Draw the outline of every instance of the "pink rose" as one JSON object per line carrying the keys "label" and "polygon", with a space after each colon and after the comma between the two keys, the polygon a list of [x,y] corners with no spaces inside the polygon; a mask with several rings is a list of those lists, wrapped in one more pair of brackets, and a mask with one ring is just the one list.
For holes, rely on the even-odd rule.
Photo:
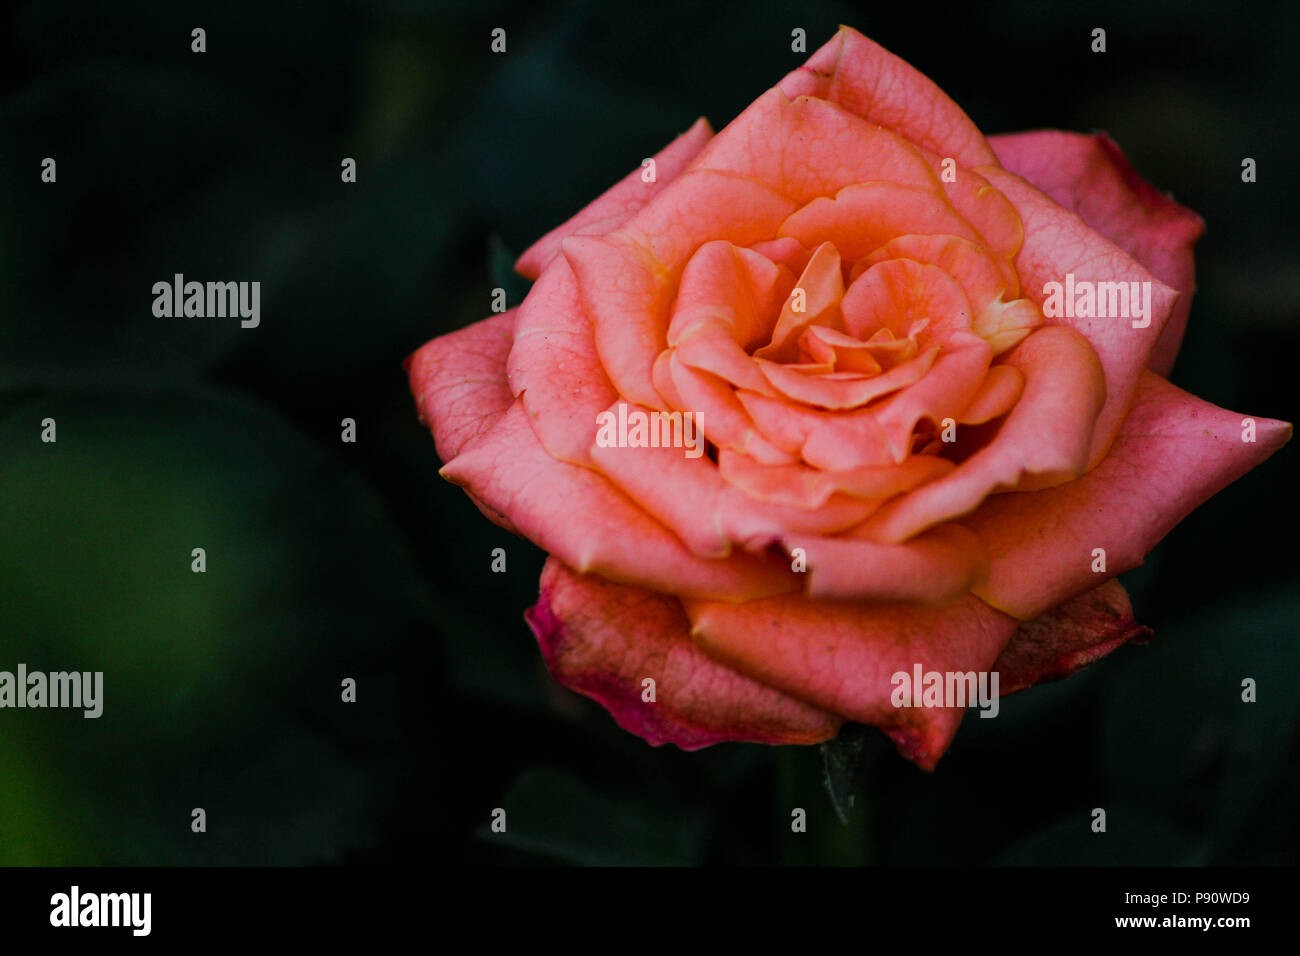
{"label": "pink rose", "polygon": [[945,697],[937,706],[900,706],[897,674],[999,674],[1001,694],[1068,675],[1143,632],[1115,575],[1131,568],[1194,507],[1271,455],[1290,437],[1289,424],[1240,416],[1203,402],[1166,381],[1188,316],[1200,218],[1140,180],[1108,137],[1047,131],[985,138],[964,113],[922,74],[847,27],[715,136],[702,119],[655,157],[653,178],[639,169],[525,251],[516,268],[536,281],[521,306],[425,344],[409,361],[410,385],[445,467],[490,519],[549,551],[538,604],[527,614],[552,674],[566,685],[601,702],[621,725],[651,742],[691,749],[726,740],[814,744],[850,720],[879,726],[918,765],[931,769],[950,743],[965,709]]}

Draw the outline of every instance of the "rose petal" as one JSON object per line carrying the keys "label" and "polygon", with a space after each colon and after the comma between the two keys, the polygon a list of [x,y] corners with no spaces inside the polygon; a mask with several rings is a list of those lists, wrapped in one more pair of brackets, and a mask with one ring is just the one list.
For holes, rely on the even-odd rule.
{"label": "rose petal", "polygon": [[[724,242],[710,242],[701,247],[685,267],[667,333],[667,341],[684,364],[716,375],[735,385],[759,391],[770,390],[747,350],[770,337],[772,317],[796,280],[789,270],[750,250]],[[672,405],[656,378],[656,389]]]}
{"label": "rose petal", "polygon": [[975,124],[936,84],[911,66],[851,28],[842,26],[835,36],[811,56],[805,65],[788,75],[778,84],[788,97],[807,95],[829,100],[870,121],[894,131],[941,156],[954,157],[962,166],[975,167],[997,161]]}
{"label": "rose petal", "polygon": [[718,458],[718,469],[726,481],[752,498],[782,503],[809,510],[821,508],[838,492],[873,501],[883,500],[937,478],[953,470],[953,462],[931,455],[913,455],[898,464],[838,470],[816,469],[801,464],[767,465],[728,449],[721,449]]}
{"label": "rose petal", "polygon": [[511,348],[517,309],[512,309],[432,340],[410,355],[406,363],[409,382],[421,421],[431,428],[439,456],[446,462],[454,458],[462,448],[487,431],[501,418],[514,401],[506,376],[506,360]]}
{"label": "rose petal", "polygon": [[597,352],[605,371],[619,394],[640,405],[662,409],[666,404],[653,385],[653,364],[665,344],[673,294],[689,256],[708,240],[725,240],[743,246],[772,236],[793,207],[789,201],[758,181],[712,170],[690,170],[672,183],[665,191],[616,232],[601,237],[575,236],[562,241],[562,250],[578,278],[581,300],[594,328]]}
{"label": "rose petal", "polygon": [[1151,282],[1151,311],[1146,328],[1133,328],[1134,318],[1045,316],[1047,324],[1072,327],[1086,336],[1100,359],[1106,377],[1107,399],[1095,429],[1088,467],[1094,467],[1105,454],[1132,402],[1140,374],[1145,368],[1179,293],[1156,278],[1119,247],[1088,226],[1075,214],[1065,209],[1015,175],[992,169],[984,171],[989,179],[1016,206],[1024,223],[1025,241],[1016,259],[1023,294],[1041,307],[1047,297],[1046,282],[1064,283],[1071,272],[1077,282]]}
{"label": "rose petal", "polygon": [[796,278],[790,271],[760,254],[749,249],[718,241],[705,243],[692,257],[683,271],[667,333],[667,343],[672,347],[698,324],[713,325],[721,317],[737,347],[745,349],[758,346],[771,335],[771,316],[788,296]]}
{"label": "rose petal", "polygon": [[712,168],[754,178],[773,186],[801,206],[819,196],[827,196],[850,184],[874,180],[936,188],[939,181],[919,151],[895,133],[869,123],[853,113],[825,99],[802,96],[791,100],[777,87],[762,95],[714,138],[695,160],[691,168]]}
{"label": "rose petal", "polygon": [[[745,677],[705,656],[691,641],[687,619],[676,597],[576,574],[552,557],[543,570],[538,604],[525,615],[539,642],[548,669],[560,683],[601,703],[620,726],[657,746],[671,742],[688,751],[729,740],[777,744],[813,744],[833,736],[843,720]],[[654,680],[654,700],[643,700],[646,678]]]}
{"label": "rose petal", "polygon": [[971,329],[973,307],[957,280],[939,267],[906,259],[891,259],[872,266],[856,279],[845,293],[841,307],[847,332],[863,340],[870,339],[879,329],[887,329],[898,337],[906,337],[913,323],[928,319],[928,323],[918,340],[918,345],[942,344],[954,329]]}
{"label": "rose petal", "polygon": [[799,587],[799,582],[783,560],[738,553],[719,562],[696,557],[670,532],[610,485],[607,479],[590,469],[561,462],[549,456],[535,437],[521,404],[517,400],[493,427],[442,469],[442,476],[467,489],[490,508],[507,515],[522,534],[581,573],[596,573],[615,581],[683,595],[706,595],[727,600],[746,600]]}
{"label": "rose petal", "polygon": [[951,741],[964,712],[958,708],[892,706],[892,675],[901,671],[911,675],[918,664],[924,672],[988,672],[1018,624],[1014,620],[968,595],[940,609],[876,602],[819,601],[791,595],[737,604],[684,600],[695,639],[707,654],[744,674],[827,711],[884,729],[907,757],[925,769],[932,769]]}
{"label": "rose petal", "polygon": [[987,551],[979,537],[958,525],[948,524],[936,527],[901,544],[881,544],[847,534],[832,538],[788,533],[782,540],[788,552],[801,548],[807,563],[807,594],[812,598],[895,601],[942,606],[963,596],[987,575],[989,563]]}
{"label": "rose petal", "polygon": [[976,395],[955,419],[961,424],[982,424],[1002,415],[1011,409],[1022,395],[1024,388],[1024,375],[1017,367],[1010,365],[996,365],[990,368]]}
{"label": "rose petal", "polygon": [[824,241],[816,249],[784,302],[771,334],[771,342],[753,353],[757,358],[788,361],[792,358],[796,344],[803,330],[814,323],[838,327],[842,325],[838,310],[844,293],[841,255],[833,243]]}
{"label": "rose petal", "polygon": [[1000,692],[1004,696],[1041,683],[1065,678],[1097,660],[1129,641],[1148,639],[1152,632],[1136,622],[1126,591],[1117,580],[1112,580],[1032,620],[1021,623],[994,665],[1000,676]]}
{"label": "rose petal", "polygon": [[1087,341],[1076,331],[1051,325],[1033,332],[1022,344],[1004,357],[1003,363],[1017,368],[1025,375],[1025,390],[991,444],[976,452],[951,473],[882,508],[869,521],[871,536],[880,541],[900,542],[930,526],[971,512],[992,492],[1021,486],[1026,475],[1039,476],[1039,482],[1060,482],[1082,473],[1086,463],[1093,424],[1106,395],[1100,366]]}
{"label": "rose petal", "polygon": [[[883,261],[902,258],[936,266],[958,281],[973,307],[977,312],[998,298],[1015,299],[1019,294],[1017,282],[1010,283],[985,249],[975,242],[952,235],[933,235],[907,234],[892,240],[855,265],[850,281],[855,283],[859,275],[869,267]],[[1013,269],[1010,279],[1016,279]]]}
{"label": "rose petal", "polygon": [[771,395],[776,394],[762,374],[753,358],[737,345],[730,331],[730,320],[724,316],[714,314],[711,321],[700,322],[698,313],[691,318],[694,325],[671,353],[681,363],[694,369],[712,374],[736,387]]}
{"label": "rose petal", "polygon": [[812,255],[812,251],[806,248],[791,236],[753,243],[749,248],[773,262],[786,267],[796,276],[802,273]]}
{"label": "rose petal", "polygon": [[987,373],[993,349],[980,338],[968,333],[956,333],[949,339],[950,345],[921,380],[914,385],[873,407],[874,415],[887,436],[896,461],[900,461],[912,451],[913,435],[919,423],[925,420],[939,427],[944,419],[959,416],[979,391]]}
{"label": "rose petal", "polygon": [[[992,259],[1010,285],[1015,279],[1015,271],[1012,264],[1023,242],[1024,234],[1021,218],[1012,203],[975,169],[960,169],[955,178],[941,178],[941,185],[949,202],[957,211],[977,232],[982,246],[989,251]],[[938,157],[931,157],[933,163]]]}
{"label": "rose petal", "polygon": [[832,373],[828,375],[808,375],[789,365],[783,365],[761,359],[756,359],[759,370],[772,388],[794,401],[827,409],[853,409],[919,381],[927,374],[940,352],[940,346],[932,346],[911,359],[893,367],[888,371],[875,376],[849,373]]}
{"label": "rose petal", "polygon": [[[731,544],[737,541],[752,551],[767,546],[787,530],[827,535],[858,525],[875,507],[874,503],[843,496],[828,496],[819,507],[807,508],[795,503],[750,498],[731,485],[708,457],[689,457],[684,447],[663,441],[662,426],[655,425],[658,448],[639,444],[594,446],[590,455],[601,472],[643,509],[674,532],[697,556],[717,559],[731,553]],[[620,413],[617,407],[609,409],[613,416],[650,415],[650,410],[633,406]]]}
{"label": "rose petal", "polygon": [[[1107,458],[1097,468],[1077,480],[1045,490],[996,496],[963,522],[987,541],[993,561],[988,584],[975,592],[990,603],[1021,619],[1031,619],[1137,565],[1154,546],[1196,506],[1268,458],[1290,438],[1291,425],[1268,419],[1255,419],[1256,441],[1242,442],[1244,416],[1205,403],[1148,371],[1143,373],[1135,402]],[[1093,573],[1094,549],[1105,549],[1106,572]]]}
{"label": "rose petal", "polygon": [[[866,467],[891,466],[897,464],[887,435],[870,408],[849,412],[827,412],[794,405],[741,390],[735,394],[758,433],[776,448],[815,467],[837,471]],[[765,464],[784,464],[789,463],[750,455]],[[932,350],[919,357],[931,362],[937,350]]]}
{"label": "rose petal", "polygon": [[791,237],[810,247],[826,242],[833,243],[843,258],[851,260],[867,256],[898,236],[915,233],[953,235],[978,243],[978,234],[953,208],[939,191],[884,182],[869,182],[845,187],[832,198],[824,197],[816,199],[791,214],[780,226],[779,235]]}
{"label": "rose petal", "polygon": [[726,381],[710,373],[689,366],[680,361],[675,350],[669,355],[666,365],[676,399],[673,407],[693,413],[707,437],[713,444],[742,452],[769,464],[788,463],[796,460],[794,456],[771,443],[755,425],[739,398],[740,394]]}
{"label": "rose petal", "polygon": [[1033,330],[1044,324],[1044,317],[1038,306],[1029,298],[1020,298],[1009,301],[996,300],[977,313],[971,330],[988,342],[997,355],[1018,344]]}
{"label": "rose petal", "polygon": [[885,336],[879,336],[870,341],[863,341],[827,326],[809,326],[799,337],[799,349],[813,362],[830,364],[835,370],[861,373],[872,375],[882,373],[881,361],[899,362],[914,356],[916,352],[916,345],[911,339],[887,340]]}
{"label": "rose petal", "polygon": [[564,256],[554,259],[519,306],[514,342],[507,365],[511,391],[522,400],[539,441],[551,456],[576,464],[589,464],[589,449],[595,435],[597,414],[609,406],[617,395],[596,354],[594,332],[579,299],[576,278]]}
{"label": "rose petal", "polygon": [[590,451],[592,461],[602,474],[639,506],[677,535],[694,554],[706,558],[724,558],[732,552],[732,542],[718,516],[718,499],[727,487],[712,461],[702,455],[690,458],[684,445],[687,437],[694,443],[703,443],[703,435],[696,430],[694,417],[680,413],[664,413],[626,404],[619,401],[608,410],[616,421],[622,414],[630,423],[637,416],[645,416],[657,445],[661,437],[673,438],[670,418],[667,436],[660,436],[659,420],[649,415],[676,414],[683,447],[674,447],[668,442],[656,447],[605,445],[595,444]]}
{"label": "rose petal", "polygon": [[643,168],[636,169],[567,221],[544,235],[525,251],[516,262],[515,270],[528,278],[535,280],[558,253],[562,239],[575,235],[599,235],[616,229],[629,219],[682,172],[708,142],[713,133],[708,121],[701,117],[684,133],[677,137],[653,157],[655,164],[655,181],[646,183],[642,178]]}
{"label": "rose petal", "polygon": [[1194,287],[1194,245],[1206,228],[1201,217],[1149,185],[1135,172],[1115,142],[1103,132],[1090,135],[1052,130],[1046,130],[991,137],[988,141],[1004,167],[1027,180],[1135,258],[1157,278],[1181,294],[1152,351],[1148,367],[1167,378],[1181,343]]}

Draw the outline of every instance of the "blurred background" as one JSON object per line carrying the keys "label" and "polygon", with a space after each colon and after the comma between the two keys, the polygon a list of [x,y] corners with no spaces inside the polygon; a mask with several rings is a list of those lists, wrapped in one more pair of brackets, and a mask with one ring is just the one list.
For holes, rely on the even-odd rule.
{"label": "blurred background", "polygon": [[[528,285],[508,273],[513,256],[704,114],[719,128],[807,56],[791,52],[791,29],[806,29],[810,53],[846,22],[932,76],[989,134],[1044,126],[1109,131],[1144,177],[1205,217],[1196,297],[1175,383],[1232,410],[1295,421],[1300,299],[1296,112],[1300,6],[1097,0],[1075,6],[1014,0],[959,4],[689,2],[280,2],[190,4],[53,0],[10,5],[0,37],[0,669],[104,671],[104,717],[86,721],[78,711],[0,710],[0,864],[822,863],[923,864],[1014,863],[1296,864],[1300,849],[1300,559],[1295,445],[1190,516],[1125,583],[1155,641],[1123,649],[1077,677],[1005,699],[999,720],[968,719],[936,773],[922,773],[872,737],[850,822],[841,825],[823,788],[819,749],[723,745],[692,754],[650,747],[547,677],[522,613],[534,600],[543,554],[484,520],[464,495],[439,478],[433,440],[417,421],[400,363],[425,340],[484,317],[496,285],[517,305]],[[178,272],[196,280],[260,280],[262,323],[153,317],[151,285]],[[487,832],[492,808],[509,808],[508,834]],[[790,807],[808,809],[808,833],[790,833]],[[1106,837],[1089,832],[1091,808],[1108,809]],[[508,574],[490,573],[492,548],[508,549]],[[1241,678],[1258,680],[1258,703],[1240,703]],[[340,183],[341,158],[357,159],[357,183]],[[1258,183],[1241,183],[1242,158],[1258,161]],[[45,156],[57,159],[57,184],[38,178]],[[207,573],[190,572],[193,547],[206,548]],[[207,810],[207,833],[190,832],[193,807]],[[190,52],[192,28],[206,29],[207,53]],[[507,30],[507,53],[489,51],[494,27]],[[339,701],[345,677],[358,681],[357,703]],[[1107,29],[1107,53],[1088,49],[1096,26]],[[39,440],[44,418],[57,420],[57,444]],[[342,418],[356,419],[356,444],[340,441]]]}

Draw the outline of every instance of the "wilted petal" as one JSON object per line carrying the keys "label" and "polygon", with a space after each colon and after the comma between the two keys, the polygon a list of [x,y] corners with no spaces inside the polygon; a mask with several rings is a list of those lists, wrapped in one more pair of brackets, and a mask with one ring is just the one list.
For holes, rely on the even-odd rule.
{"label": "wilted petal", "polygon": [[961,709],[940,707],[895,707],[891,701],[893,675],[901,671],[911,675],[918,664],[923,671],[981,672],[990,670],[1018,623],[969,595],[940,609],[872,602],[820,601],[790,595],[737,604],[684,600],[695,639],[710,656],[753,678],[829,712],[885,730],[909,759],[930,770],[947,748],[963,715]]}
{"label": "wilted petal", "polygon": [[[675,597],[577,574],[552,557],[543,569],[539,602],[526,614],[550,671],[559,682],[603,704],[620,726],[656,746],[671,742],[688,751],[729,740],[777,744],[813,744],[833,736],[843,720],[745,677],[705,656],[693,643],[681,604]],[[653,680],[654,700],[645,700],[647,678]]]}
{"label": "wilted petal", "polygon": [[1136,623],[1126,590],[1117,580],[1112,579],[1101,586],[1049,611],[1037,618],[1021,623],[994,665],[1000,676],[1000,692],[1005,695],[1045,682],[1063,679],[1104,656],[1130,640],[1143,640],[1150,636],[1151,630]]}

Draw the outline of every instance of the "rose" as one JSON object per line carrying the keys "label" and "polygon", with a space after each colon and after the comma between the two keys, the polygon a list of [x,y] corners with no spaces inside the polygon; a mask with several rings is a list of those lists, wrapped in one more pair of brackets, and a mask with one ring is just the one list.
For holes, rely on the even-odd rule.
{"label": "rose", "polygon": [[[1187,319],[1200,218],[1140,181],[1109,138],[1048,131],[988,138],[927,78],[854,31],[845,29],[714,137],[702,119],[655,157],[653,177],[637,170],[525,252],[516,268],[536,282],[519,307],[428,343],[408,363],[411,387],[445,464],[441,475],[462,486],[488,517],[549,551],[538,604],[527,614],[552,673],[650,742],[693,748],[728,739],[805,744],[829,738],[846,719],[880,726],[915,763],[931,769],[955,735],[961,706],[898,706],[896,674],[998,672],[1002,694],[1067,675],[1142,633],[1116,574],[1133,567],[1190,510],[1269,456],[1289,438],[1289,424],[1229,414],[1166,382]],[[597,440],[605,413],[642,416],[662,442]],[[711,454],[683,453],[681,423],[700,427]]]}

